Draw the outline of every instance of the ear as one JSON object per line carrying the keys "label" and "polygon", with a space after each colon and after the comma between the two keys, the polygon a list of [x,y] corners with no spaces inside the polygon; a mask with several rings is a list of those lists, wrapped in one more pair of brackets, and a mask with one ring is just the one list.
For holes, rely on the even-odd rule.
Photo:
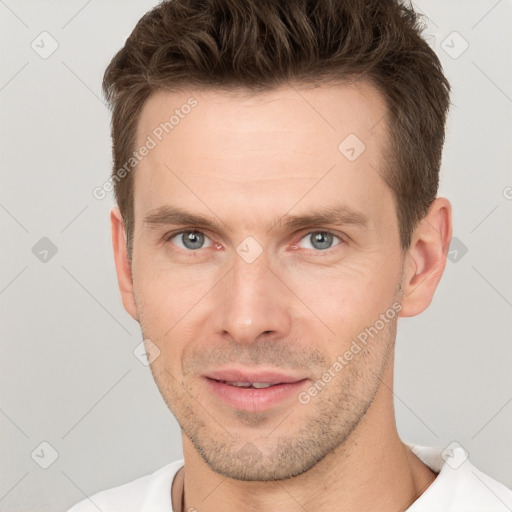
{"label": "ear", "polygon": [[133,288],[132,275],[126,245],[126,236],[124,224],[122,216],[118,207],[113,207],[110,216],[112,238],[114,257],[119,288],[121,293],[122,301],[126,311],[138,322],[138,315]]}
{"label": "ear", "polygon": [[401,316],[407,317],[417,315],[424,311],[429,305],[445,268],[447,255],[452,234],[451,205],[446,198],[436,198],[430,207],[427,214],[419,223],[413,233],[410,246],[406,254],[405,259]]}

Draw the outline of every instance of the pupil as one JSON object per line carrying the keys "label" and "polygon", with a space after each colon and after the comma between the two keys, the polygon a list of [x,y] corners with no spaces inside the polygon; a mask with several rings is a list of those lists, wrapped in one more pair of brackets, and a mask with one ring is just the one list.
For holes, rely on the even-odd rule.
{"label": "pupil", "polygon": [[327,249],[331,246],[333,239],[333,235],[329,233],[323,232],[319,232],[315,234],[312,234],[310,238],[311,240],[312,246],[318,249],[322,250]]}
{"label": "pupil", "polygon": [[204,235],[200,233],[194,232],[190,232],[183,235],[183,242],[184,246],[190,249],[200,249],[204,242]]}

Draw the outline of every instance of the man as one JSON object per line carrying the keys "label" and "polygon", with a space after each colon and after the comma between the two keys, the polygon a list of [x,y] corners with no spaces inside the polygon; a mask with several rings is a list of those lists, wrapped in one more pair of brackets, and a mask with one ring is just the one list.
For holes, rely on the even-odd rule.
{"label": "man", "polygon": [[140,323],[153,375],[163,397],[181,426],[184,458],[134,482],[95,494],[70,511],[327,511],[504,511],[512,508],[512,492],[470,464],[460,447],[449,452],[402,443],[396,430],[393,406],[393,357],[398,317],[417,315],[428,307],[444,269],[451,236],[450,203],[436,194],[450,90],[437,57],[421,37],[415,11],[393,0],[212,0],[205,2],[175,0],[161,4],[142,18],[105,73],[104,90],[111,105],[114,167],[111,179],[119,206],[111,214],[114,255],[123,303],[128,313]]}

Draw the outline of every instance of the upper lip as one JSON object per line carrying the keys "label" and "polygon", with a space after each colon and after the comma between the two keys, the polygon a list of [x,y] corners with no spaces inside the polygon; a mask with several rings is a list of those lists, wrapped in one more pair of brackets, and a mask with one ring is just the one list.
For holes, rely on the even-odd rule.
{"label": "upper lip", "polygon": [[291,383],[297,382],[305,379],[305,377],[290,374],[286,374],[275,370],[267,370],[261,369],[255,370],[243,369],[228,368],[224,369],[212,370],[204,374],[205,377],[220,381],[235,382],[258,383],[268,383],[272,384]]}

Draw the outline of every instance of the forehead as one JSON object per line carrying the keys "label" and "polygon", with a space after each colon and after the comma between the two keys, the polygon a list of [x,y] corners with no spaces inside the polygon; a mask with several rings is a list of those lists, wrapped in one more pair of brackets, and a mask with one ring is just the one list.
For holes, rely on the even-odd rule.
{"label": "forehead", "polygon": [[315,148],[320,140],[327,151],[336,154],[339,142],[347,135],[354,134],[365,143],[374,143],[377,138],[385,138],[386,127],[385,116],[387,109],[381,94],[368,82],[357,82],[315,86],[299,84],[279,87],[266,92],[254,93],[241,89],[227,92],[215,90],[192,90],[177,92],[156,91],[146,102],[139,118],[137,133],[138,145],[143,144],[146,137],[151,134],[160,143],[178,146],[184,141],[188,143],[193,138],[195,145],[195,157],[211,159],[212,142],[220,151],[228,152],[231,159],[245,159],[247,150],[269,149],[280,145],[285,138],[311,142],[303,146],[304,153]]}
{"label": "forehead", "polygon": [[[209,90],[193,90],[177,92],[157,92],[148,99],[140,115],[137,134],[137,147],[143,146],[150,138],[152,148],[137,166],[135,174],[135,220],[150,210],[168,203],[192,207],[206,213],[209,200],[220,210],[219,200],[233,207],[250,204],[258,214],[272,205],[274,215],[279,216],[302,196],[308,195],[301,203],[306,208],[309,202],[322,201],[331,207],[337,196],[348,190],[351,196],[344,199],[362,203],[369,194],[380,195],[384,184],[380,175],[384,170],[387,139],[386,106],[381,94],[372,86],[364,82],[314,86],[301,85],[285,86],[264,93],[252,94],[242,91],[229,92]],[[339,194],[333,193],[333,187],[339,187]]]}

